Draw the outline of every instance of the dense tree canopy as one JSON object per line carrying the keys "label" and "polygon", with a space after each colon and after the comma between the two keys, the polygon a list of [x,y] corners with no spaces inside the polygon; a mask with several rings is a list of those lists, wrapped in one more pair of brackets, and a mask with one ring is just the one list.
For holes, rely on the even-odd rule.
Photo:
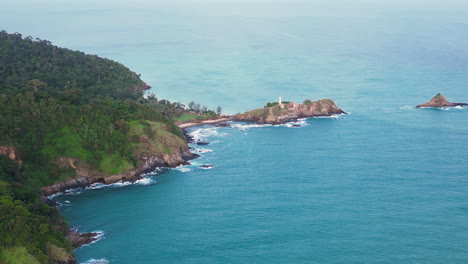
{"label": "dense tree canopy", "polygon": [[[54,46],[48,41],[23,37],[19,33],[9,34],[2,30],[0,38],[0,146],[13,147],[22,161],[21,166],[0,153],[0,247],[0,264],[9,259],[18,260],[17,256],[26,257],[24,261],[6,263],[50,263],[54,256],[67,255],[71,249],[63,234],[63,223],[57,210],[40,202],[39,187],[68,179],[74,176],[75,171],[60,166],[57,160],[61,157],[73,157],[90,168],[105,174],[115,173],[138,165],[132,149],[132,144],[129,134],[132,125],[140,122],[153,121],[162,124],[162,129],[182,138],[182,133],[167,116],[179,106],[167,101],[143,97],[143,91],[147,86],[138,76],[119,63],[106,59]],[[109,164],[120,164],[109,169]]]}
{"label": "dense tree canopy", "polygon": [[[146,84],[140,80],[139,76],[118,62],[92,55],[87,55],[81,52],[55,46],[46,40],[34,39],[30,36],[23,39],[20,33],[10,34],[0,31],[0,93],[8,95],[14,95],[20,92],[34,91],[43,96],[63,96],[70,97],[75,96],[78,101],[87,101],[98,96],[109,97],[115,99],[131,98],[135,99],[141,96],[141,90],[147,88]],[[46,90],[46,94],[42,93]]]}

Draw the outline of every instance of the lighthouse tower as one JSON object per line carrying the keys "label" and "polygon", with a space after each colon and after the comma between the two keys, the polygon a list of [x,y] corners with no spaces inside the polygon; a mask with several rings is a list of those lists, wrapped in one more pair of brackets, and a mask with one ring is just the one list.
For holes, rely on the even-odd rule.
{"label": "lighthouse tower", "polygon": [[279,101],[278,102],[280,106],[282,103],[282,97],[279,97]]}

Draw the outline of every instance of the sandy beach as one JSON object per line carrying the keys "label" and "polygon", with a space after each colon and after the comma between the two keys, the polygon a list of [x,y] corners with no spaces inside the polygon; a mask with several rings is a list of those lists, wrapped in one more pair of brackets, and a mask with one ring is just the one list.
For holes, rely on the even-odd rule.
{"label": "sandy beach", "polygon": [[193,120],[185,122],[176,123],[177,126],[182,129],[194,126],[202,125],[207,124],[214,124],[216,123],[229,121],[233,119],[233,116],[223,116],[223,117],[215,119],[199,120]]}

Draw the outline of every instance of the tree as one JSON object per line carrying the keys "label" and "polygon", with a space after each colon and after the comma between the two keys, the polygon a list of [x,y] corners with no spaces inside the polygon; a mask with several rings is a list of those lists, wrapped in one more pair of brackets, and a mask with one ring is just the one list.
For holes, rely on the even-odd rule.
{"label": "tree", "polygon": [[195,109],[195,112],[199,113],[201,108],[201,106],[198,102],[195,106],[194,111]]}
{"label": "tree", "polygon": [[190,101],[188,104],[188,107],[190,111],[195,111],[196,103],[194,101]]}
{"label": "tree", "polygon": [[220,107],[219,105],[216,109],[216,111],[215,111],[217,115],[221,115],[222,111],[221,105]]}
{"label": "tree", "polygon": [[27,87],[30,89],[36,92],[40,89],[44,89],[47,88],[47,83],[43,82],[38,79],[34,79],[29,81],[28,80]]}

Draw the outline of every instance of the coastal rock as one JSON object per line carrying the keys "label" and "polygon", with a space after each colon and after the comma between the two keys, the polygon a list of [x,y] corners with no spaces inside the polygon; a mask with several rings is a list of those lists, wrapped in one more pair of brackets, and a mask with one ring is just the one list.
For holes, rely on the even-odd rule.
{"label": "coastal rock", "polygon": [[426,107],[448,107],[463,106],[467,106],[468,104],[468,103],[460,103],[448,102],[444,96],[439,93],[437,95],[433,97],[430,101],[416,106],[417,108]]}
{"label": "coastal rock", "polygon": [[322,99],[317,101],[302,104],[298,104],[294,102],[256,109],[245,113],[234,116],[234,120],[239,121],[247,121],[262,124],[282,124],[302,118],[325,116],[330,116],[340,114],[347,114],[343,110],[336,106],[336,104],[330,99]]}
{"label": "coastal rock", "polygon": [[59,161],[66,167],[75,169],[76,176],[68,181],[62,182],[41,188],[43,195],[47,196],[67,190],[77,188],[84,188],[92,184],[97,183],[112,184],[121,181],[128,181],[133,182],[140,179],[142,174],[151,172],[160,167],[174,167],[188,164],[189,160],[199,157],[200,156],[189,152],[188,147],[186,149],[171,155],[157,155],[149,153],[141,153],[136,156],[140,162],[140,164],[137,168],[128,170],[122,173],[111,175],[106,175],[88,168],[76,165],[80,160],[73,158],[60,158]]}
{"label": "coastal rock", "polygon": [[98,233],[93,232],[89,233],[80,233],[74,230],[69,230],[66,235],[66,238],[71,242],[73,247],[78,248],[84,245],[86,245],[93,242],[97,240],[100,234]]}
{"label": "coastal rock", "polygon": [[197,141],[196,144],[199,145],[209,145],[209,142],[199,141]]}
{"label": "coastal rock", "polygon": [[[140,179],[142,174],[152,172],[158,167],[174,167],[188,164],[189,160],[199,157],[200,156],[190,152],[186,141],[181,137],[169,132],[163,128],[161,123],[148,121],[131,129],[129,137],[133,139],[134,145],[133,154],[137,161],[137,166],[128,169],[120,173],[110,175],[96,170],[93,166],[86,163],[76,158],[66,157],[59,158],[55,163],[61,167],[74,169],[76,175],[66,181],[41,188],[44,196],[49,196],[56,193],[75,188],[83,188],[95,183],[112,184],[121,181],[128,181],[133,182]],[[141,130],[144,126],[144,131]]]}
{"label": "coastal rock", "polygon": [[74,248],[78,248],[82,246],[86,245],[99,239],[100,233],[93,232],[89,233],[81,233],[72,229],[69,229],[65,235],[65,236],[71,243]]}
{"label": "coastal rock", "polygon": [[215,125],[218,127],[228,127],[231,125],[229,123],[225,122],[221,122]]}
{"label": "coastal rock", "polygon": [[205,169],[210,169],[214,167],[213,165],[209,164],[204,164],[199,167]]}

